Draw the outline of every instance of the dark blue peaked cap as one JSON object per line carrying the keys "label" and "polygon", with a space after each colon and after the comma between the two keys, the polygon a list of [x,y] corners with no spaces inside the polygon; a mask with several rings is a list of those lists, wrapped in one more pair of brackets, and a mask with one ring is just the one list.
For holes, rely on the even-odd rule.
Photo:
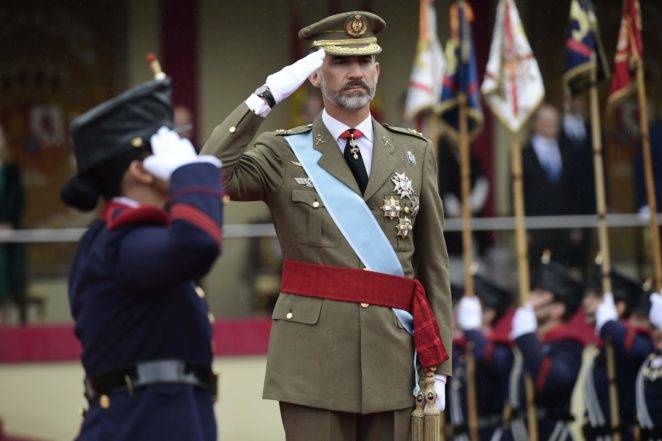
{"label": "dark blue peaked cap", "polygon": [[534,278],[533,289],[543,289],[549,291],[554,295],[554,299],[565,304],[570,313],[574,312],[578,309],[582,302],[586,288],[585,284],[575,278],[566,267],[559,263],[551,260],[547,261],[543,260]]}
{"label": "dark blue peaked cap", "polygon": [[161,80],[154,80],[129,90],[116,97],[97,106],[74,119],[70,125],[70,134],[73,141],[78,173],[83,174],[103,164],[109,160],[131,151],[136,148],[149,148],[150,137],[162,126],[173,127],[173,111],[171,97],[171,80],[167,77]]}

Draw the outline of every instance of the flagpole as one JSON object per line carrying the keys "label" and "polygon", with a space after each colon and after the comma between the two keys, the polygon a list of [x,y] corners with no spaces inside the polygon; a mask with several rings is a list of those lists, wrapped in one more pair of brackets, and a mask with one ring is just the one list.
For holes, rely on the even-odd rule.
{"label": "flagpole", "polygon": [[[516,228],[516,245],[518,265],[519,295],[520,306],[525,306],[530,288],[530,278],[528,262],[527,239],[526,235],[525,218],[522,163],[521,144],[521,131],[513,132],[511,160],[513,193],[514,197],[514,209]],[[525,391],[529,441],[538,441],[538,432],[537,415],[535,407],[535,398],[532,378],[530,374],[525,374]]]}
{"label": "flagpole", "polygon": [[644,173],[648,205],[650,214],[649,218],[651,235],[652,255],[656,290],[659,292],[662,288],[662,260],[660,242],[659,228],[657,222],[657,205],[652,162],[649,129],[649,125],[646,95],[646,90],[643,63],[643,59],[640,59],[637,64],[637,83],[639,110],[639,116]]}
{"label": "flagpole", "polygon": [[[467,114],[467,98],[463,92],[458,95],[459,107],[459,145],[461,176],[461,205],[464,276],[464,296],[469,297],[474,296],[473,261],[472,218],[470,203],[471,183],[470,149]],[[475,367],[475,358],[473,353],[474,345],[469,342],[465,356],[467,371],[466,375],[467,385],[468,430],[471,441],[478,441],[478,424]]]}

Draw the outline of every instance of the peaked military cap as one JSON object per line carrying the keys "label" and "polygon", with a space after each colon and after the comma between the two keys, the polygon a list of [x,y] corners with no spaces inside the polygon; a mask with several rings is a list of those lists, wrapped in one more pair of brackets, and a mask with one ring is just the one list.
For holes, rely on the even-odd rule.
{"label": "peaked military cap", "polygon": [[575,278],[566,267],[557,262],[546,259],[543,259],[534,278],[533,288],[549,291],[553,294],[555,301],[564,303],[569,313],[575,312],[581,305],[586,287],[583,283]]}
{"label": "peaked military cap", "polygon": [[[610,271],[610,277],[612,285],[612,293],[615,301],[623,301],[626,305],[626,315],[639,309],[647,311],[649,306],[648,295],[642,284],[639,284],[636,280],[617,270],[612,268]],[[601,290],[601,270],[600,266],[596,264],[593,273],[593,283],[597,290]]]}
{"label": "peaked military cap", "polygon": [[148,148],[150,137],[162,126],[173,127],[173,110],[171,100],[171,80],[167,78],[151,81],[127,91],[116,97],[97,106],[74,119],[70,125],[70,134],[73,141],[78,173],[83,174],[112,159],[137,148]]}
{"label": "peaked military cap", "polygon": [[323,48],[327,54],[343,56],[362,55],[369,55],[381,53],[382,49],[378,44],[376,35],[385,28],[386,24],[382,18],[373,13],[361,11],[354,11],[333,15],[325,18],[300,30],[298,34],[300,38],[311,42],[312,48],[316,49]]}
{"label": "peaked military cap", "polygon": [[498,317],[502,316],[510,306],[513,298],[512,294],[508,291],[498,286],[479,274],[474,274],[474,286],[476,295],[478,296],[482,304],[487,308],[495,309]]}

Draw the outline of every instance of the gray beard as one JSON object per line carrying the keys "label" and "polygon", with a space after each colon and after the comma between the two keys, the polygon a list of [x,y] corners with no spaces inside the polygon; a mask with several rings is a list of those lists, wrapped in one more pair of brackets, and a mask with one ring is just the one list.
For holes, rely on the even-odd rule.
{"label": "gray beard", "polygon": [[376,89],[376,83],[373,87],[368,86],[370,90],[367,92],[363,91],[359,92],[354,92],[348,95],[344,94],[340,91],[333,91],[329,89],[324,77],[320,75],[320,87],[323,96],[338,106],[346,109],[357,110],[363,108],[369,104],[374,97]]}

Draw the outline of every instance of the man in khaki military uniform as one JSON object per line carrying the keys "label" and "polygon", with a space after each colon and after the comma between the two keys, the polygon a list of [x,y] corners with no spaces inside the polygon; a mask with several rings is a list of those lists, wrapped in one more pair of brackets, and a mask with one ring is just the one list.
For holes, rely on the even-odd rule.
{"label": "man in khaki military uniform", "polygon": [[[315,52],[274,74],[215,129],[203,149],[203,154],[214,154],[223,161],[224,190],[235,201],[265,200],[270,209],[284,256],[283,286],[274,310],[263,398],[279,400],[287,440],[408,440],[412,405],[414,341],[395,308],[399,298],[418,299],[420,308],[412,307],[419,363],[423,364],[428,348],[434,347],[431,365],[436,367],[437,408],[444,408],[443,386],[450,372],[451,308],[447,252],[442,232],[443,213],[437,187],[437,167],[431,142],[415,131],[382,125],[370,116],[370,106],[381,68],[374,55],[381,52],[375,35],[386,27],[383,19],[373,14],[359,11],[334,15],[301,30],[299,36],[311,42]],[[354,228],[340,227],[340,215],[329,201],[347,189],[369,214],[379,233],[363,239],[378,246],[383,238],[405,277],[381,274],[365,263],[354,243],[357,237],[371,229],[366,223]],[[269,110],[296,90],[308,78],[322,93],[325,108],[312,125],[265,133],[252,140]],[[295,136],[309,136],[308,150],[320,156],[316,165],[338,185],[332,190],[317,187],[317,175],[311,174],[291,142]],[[434,323],[429,327],[416,325],[422,307]],[[387,292],[402,281],[413,282],[387,300]],[[428,330],[430,335],[435,344],[420,341]],[[356,271],[367,267],[374,271]]]}

